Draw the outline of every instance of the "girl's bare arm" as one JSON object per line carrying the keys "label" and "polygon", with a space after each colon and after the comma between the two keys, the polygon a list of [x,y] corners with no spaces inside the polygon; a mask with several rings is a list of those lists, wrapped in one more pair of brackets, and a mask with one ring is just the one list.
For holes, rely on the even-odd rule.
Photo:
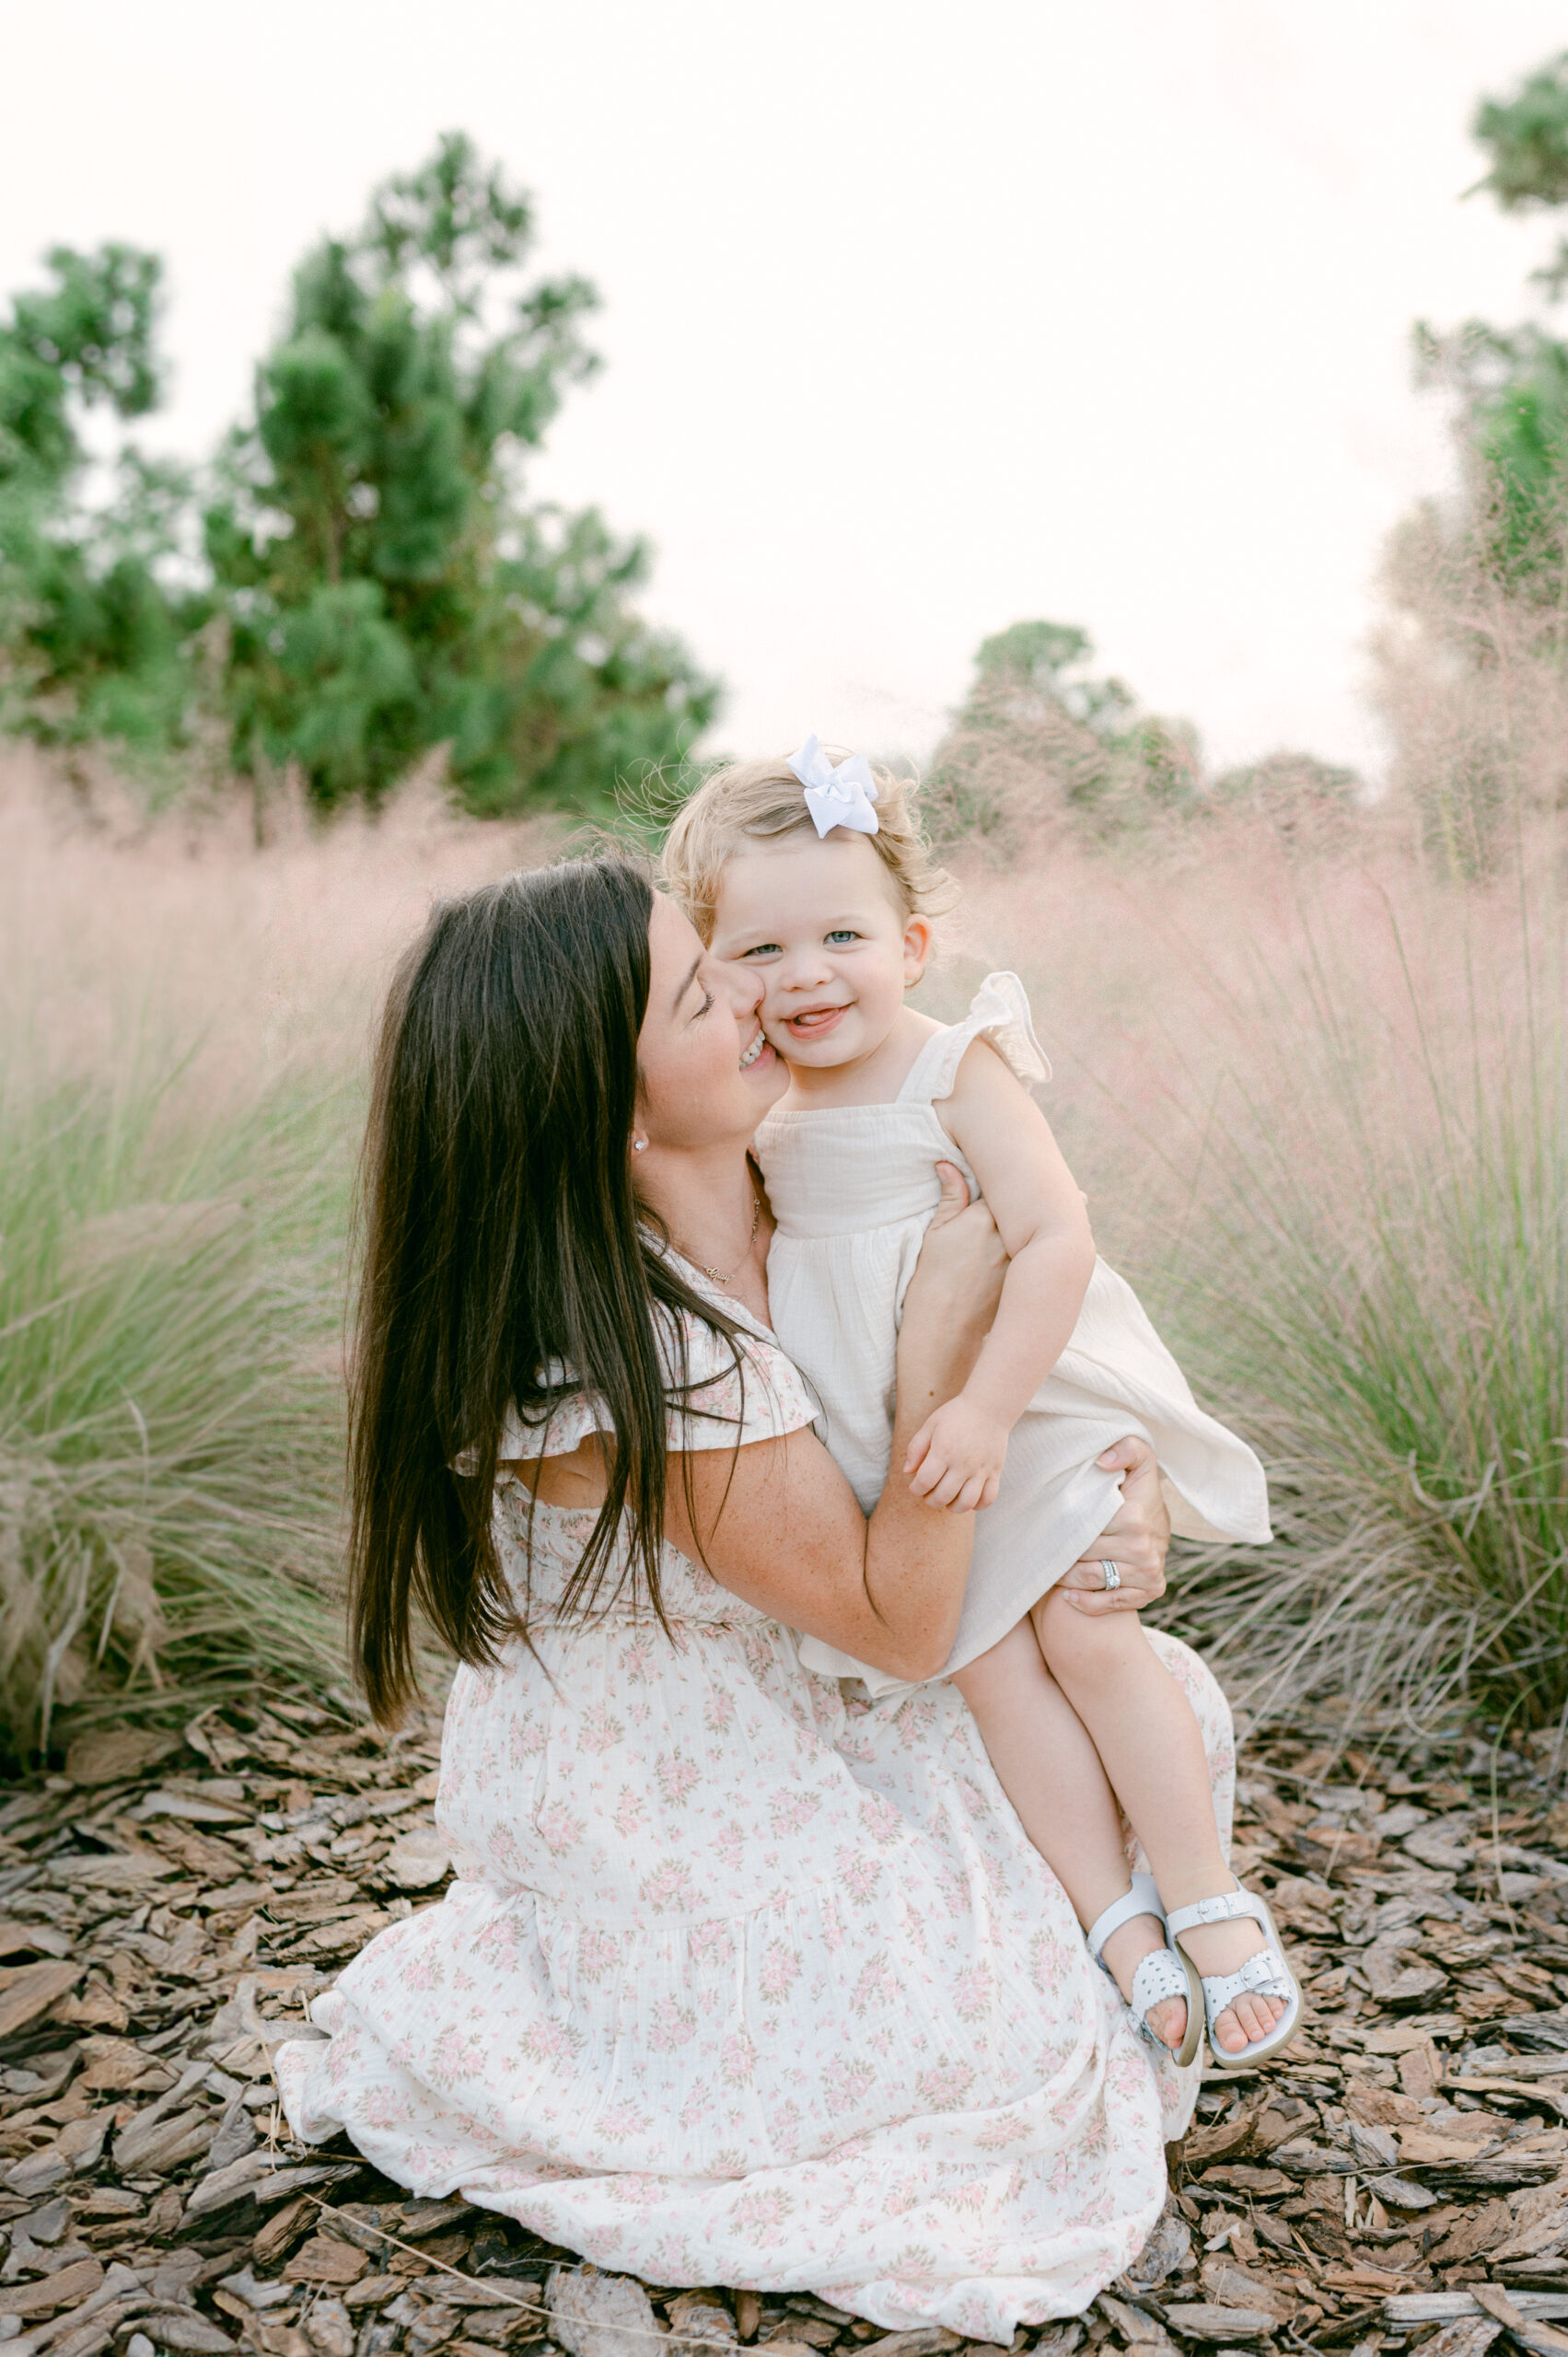
{"label": "girl's bare arm", "polygon": [[961,1391],[916,1435],[910,1464],[917,1493],[932,1505],[981,1506],[993,1500],[1011,1428],[1067,1344],[1082,1307],[1096,1260],[1086,1203],[1040,1111],[996,1052],[983,1040],[975,1040],[961,1061],[953,1094],[937,1109],[944,1126],[967,1155],[993,1213],[1010,1260],[996,1320]]}

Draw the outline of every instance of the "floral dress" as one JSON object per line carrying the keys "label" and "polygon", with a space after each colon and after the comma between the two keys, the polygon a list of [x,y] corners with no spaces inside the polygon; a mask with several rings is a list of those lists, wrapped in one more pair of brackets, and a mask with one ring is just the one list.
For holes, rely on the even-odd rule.
{"label": "floral dress", "polygon": [[[493,1669],[459,1668],[447,1709],[437,1817],[458,1856],[447,1896],[378,1934],[311,2009],[328,2041],[286,2043],[276,2057],[284,2104],[296,2134],[320,2141],[343,2127],[372,2163],[419,2195],[462,2194],[599,2263],[663,2283],[812,2291],[887,2328],[935,2323],[1005,2344],[1016,2327],[1081,2311],[1142,2247],[1166,2197],[1164,2142],[1187,2124],[1198,2084],[1139,2043],[1111,1982],[1091,1964],[1064,1891],[1024,1835],[956,1689],[935,1683],[877,1706],[802,1669],[796,1638],[667,1546],[660,1569],[670,1635],[627,1597],[588,1620],[554,1616],[593,1517],[539,1504],[531,1514],[531,1650],[516,1643]],[[726,1343],[694,1320],[686,1340],[701,1387],[672,1423],[672,1446],[760,1441],[812,1421],[806,1387],[764,1329],[748,1325],[740,1380]],[[1191,1697],[1204,1735],[1221,1829],[1227,1840],[1234,1770],[1229,1714],[1213,1676],[1176,1640],[1149,1636]],[[531,1502],[509,1476],[497,1484],[494,1523],[502,1562],[522,1595]],[[591,1399],[558,1414],[548,1446],[565,1451],[604,1418]]]}

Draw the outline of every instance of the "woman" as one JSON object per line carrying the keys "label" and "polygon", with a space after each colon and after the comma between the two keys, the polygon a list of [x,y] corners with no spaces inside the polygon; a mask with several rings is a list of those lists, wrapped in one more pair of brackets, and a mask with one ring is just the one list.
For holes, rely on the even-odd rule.
{"label": "woman", "polygon": [[[278,2077],[296,2133],[318,2140],[343,2127],[382,2170],[423,2194],[457,2189],[603,2263],[665,2282],[811,2290],[889,2327],[932,2321],[1005,2343],[1017,2324],[1079,2311],[1141,2247],[1165,2198],[1164,2140],[1186,2124],[1196,2082],[1138,2044],[1110,1981],[1093,1968],[1065,1896],[1021,1831],[956,1691],[934,1683],[892,1710],[860,1708],[800,1667],[791,1631],[807,1630],[905,1678],[929,1678],[949,1651],[967,1572],[971,1520],[914,1502],[900,1466],[910,1434],[963,1380],[989,1321],[1002,1271],[993,1228],[953,1174],[952,1215],[932,1230],[905,1304],[892,1472],[868,1521],[810,1428],[811,1402],[766,1329],[766,1214],[746,1146],[784,1079],[736,981],[634,869],[600,860],[512,877],[438,911],[398,977],[381,1040],[368,1153],[369,1232],[355,1397],[354,1639],[372,1706],[392,1718],[411,1688],[411,1596],[460,1656],[446,1721],[439,1812],[459,1874],[443,1902],[379,1934],[313,2010],[331,2042],[282,2048]],[[1090,1611],[1158,1595],[1167,1527],[1147,1452],[1128,1442],[1126,1501],[1102,1544],[1124,1585],[1104,1597],[1098,1560],[1070,1575]],[[1190,1653],[1155,1636],[1199,1709],[1226,1822],[1232,1763],[1224,1700]]]}

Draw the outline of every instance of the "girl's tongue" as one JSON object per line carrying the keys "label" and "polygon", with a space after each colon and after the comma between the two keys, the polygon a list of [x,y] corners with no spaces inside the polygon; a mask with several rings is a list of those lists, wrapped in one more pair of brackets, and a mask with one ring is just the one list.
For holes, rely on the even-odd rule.
{"label": "girl's tongue", "polygon": [[787,1028],[797,1036],[815,1037],[823,1035],[834,1027],[846,1010],[841,1005],[809,1009],[787,1018]]}

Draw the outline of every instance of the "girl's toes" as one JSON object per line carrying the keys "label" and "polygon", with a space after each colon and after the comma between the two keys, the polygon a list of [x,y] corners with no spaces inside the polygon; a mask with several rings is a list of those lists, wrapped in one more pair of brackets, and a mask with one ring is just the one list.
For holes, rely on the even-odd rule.
{"label": "girl's toes", "polygon": [[1184,2000],[1172,1998],[1153,2005],[1147,2016],[1149,2026],[1156,2037],[1173,2051],[1179,2046],[1187,2027],[1187,2009]]}
{"label": "girl's toes", "polygon": [[1225,2007],[1216,2019],[1214,2028],[1214,2038],[1223,2050],[1231,2053],[1237,2052],[1250,2042],[1250,2037],[1238,2019],[1237,2009],[1235,2005]]}
{"label": "girl's toes", "polygon": [[1234,2054],[1270,2033],[1283,2014],[1285,2006],[1281,2000],[1245,1993],[1222,2012],[1215,2025],[1214,2037],[1223,2050]]}

